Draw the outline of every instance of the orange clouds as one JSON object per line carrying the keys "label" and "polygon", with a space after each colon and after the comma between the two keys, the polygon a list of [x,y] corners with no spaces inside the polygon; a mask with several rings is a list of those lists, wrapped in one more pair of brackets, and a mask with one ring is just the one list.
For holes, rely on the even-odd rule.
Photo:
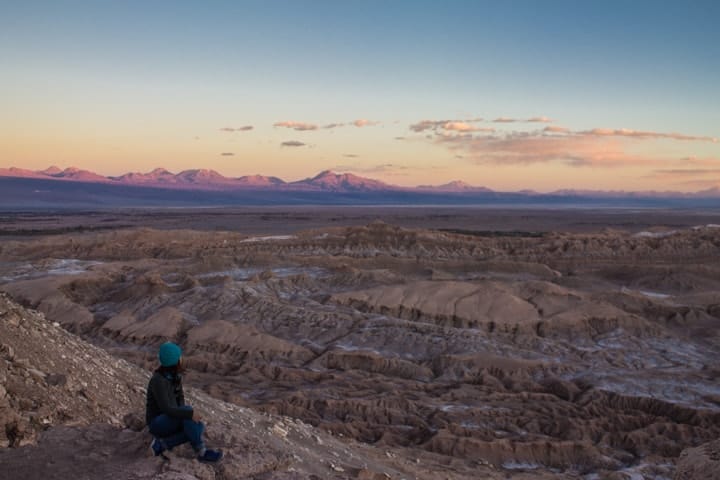
{"label": "orange clouds", "polygon": [[676,133],[663,133],[648,131],[639,131],[628,129],[617,129],[596,128],[586,131],[576,132],[580,135],[605,136],[614,136],[629,137],[645,139],[669,139],[685,141],[696,141],[717,143],[717,138],[704,136],[695,136]]}
{"label": "orange clouds", "polygon": [[528,164],[546,162],[561,162],[574,167],[590,166],[595,167],[622,167],[634,165],[662,165],[663,160],[647,155],[629,152],[622,140],[611,137],[598,137],[583,135],[545,135],[541,132],[516,132],[500,136],[454,136],[438,135],[432,139],[437,144],[445,146],[452,151],[478,163],[517,164]]}
{"label": "orange clouds", "polygon": [[555,120],[553,120],[545,116],[540,116],[536,117],[533,117],[527,120],[526,121],[526,122],[533,123],[551,123]]}
{"label": "orange clouds", "polygon": [[[311,131],[318,130],[318,125],[310,123],[291,121],[281,121],[272,125],[275,127],[280,127],[292,129],[296,131]],[[332,129],[346,126],[347,125],[352,125],[359,128],[377,125],[381,122],[364,119],[358,119],[348,123],[330,123],[322,126],[322,129]]]}
{"label": "orange clouds", "polygon": [[364,119],[358,119],[353,122],[353,125],[360,128],[367,126],[373,126],[378,124],[380,123],[376,121],[372,121]]}
{"label": "orange clouds", "polygon": [[[452,128],[453,125],[468,125],[474,123],[482,122],[483,118],[470,118],[472,119],[458,120],[423,120],[409,126],[410,130],[418,133],[430,130],[436,130],[440,128],[444,128],[450,130],[459,130],[459,128]],[[492,130],[484,130],[488,132]]]}
{"label": "orange clouds", "polygon": [[447,131],[468,132],[495,132],[495,128],[483,127],[477,127],[464,122],[454,121],[456,122],[448,122],[444,124],[441,128]]}
{"label": "orange clouds", "polygon": [[681,176],[688,176],[711,175],[720,175],[720,167],[715,169],[663,169],[655,170],[654,174],[660,175]]}
{"label": "orange clouds", "polygon": [[[680,161],[665,154],[650,154],[647,145],[643,148],[638,142],[665,140],[718,143],[715,137],[625,129],[596,128],[582,131],[573,131],[565,127],[550,125],[541,130],[502,132],[498,133],[492,128],[481,127],[471,124],[481,119],[466,120],[424,120],[408,126],[415,133],[426,133],[424,140],[446,147],[459,158],[466,158],[477,163],[515,165],[551,162],[577,167],[583,166],[602,167],[658,166]],[[544,115],[523,120],[506,117],[495,118],[492,123],[549,123],[554,121]]]}
{"label": "orange clouds", "polygon": [[543,132],[552,133],[569,133],[569,129],[565,127],[555,126],[548,126],[543,129]]}
{"label": "orange clouds", "polygon": [[[703,188],[720,186],[720,160],[716,160],[713,164],[716,168],[678,168],[660,169],[654,170],[644,178],[659,180],[665,182],[669,182],[674,185]],[[682,159],[683,163],[688,164],[693,162],[687,162],[688,159]]]}
{"label": "orange clouds", "polygon": [[696,166],[716,167],[720,167],[720,157],[705,157],[701,158],[694,156],[689,156],[681,159],[684,164]]}
{"label": "orange clouds", "polygon": [[387,164],[369,165],[363,165],[359,164],[353,165],[337,165],[331,168],[333,171],[344,172],[350,172],[363,175],[372,174],[381,174],[387,176],[406,176],[408,170],[415,170],[407,166],[398,164],[386,163]]}
{"label": "orange clouds", "polygon": [[[487,127],[484,128],[472,126],[471,124],[483,122],[483,118],[473,118],[462,120],[423,120],[409,126],[410,130],[418,133],[430,130],[436,130],[441,129],[453,131],[472,132],[494,132],[495,129]],[[546,116],[537,116],[524,120],[507,117],[499,117],[488,122],[497,123],[515,123],[519,122],[532,123],[551,123],[555,121]]]}

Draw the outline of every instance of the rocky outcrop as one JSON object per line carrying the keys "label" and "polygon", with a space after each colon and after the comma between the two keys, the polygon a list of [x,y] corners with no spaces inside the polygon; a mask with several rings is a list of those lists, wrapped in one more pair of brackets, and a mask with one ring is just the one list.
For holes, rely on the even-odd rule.
{"label": "rocky outcrop", "polygon": [[34,442],[40,432],[52,425],[63,424],[87,424],[101,422],[120,427],[123,423],[123,416],[143,402],[144,390],[142,386],[147,377],[125,362],[112,357],[102,350],[87,344],[61,328],[59,324],[49,322],[40,314],[23,309],[3,296],[0,300],[0,397],[0,447],[17,447]]}
{"label": "rocky outcrop", "polygon": [[[263,415],[213,398],[191,388],[186,389],[187,400],[202,413],[207,426],[207,443],[225,450],[225,459],[220,465],[205,465],[197,462],[187,445],[173,449],[166,460],[149,454],[150,437],[144,426],[144,392],[150,374],[85,342],[45,319],[43,315],[23,308],[0,293],[0,469],[6,477],[32,480],[71,478],[137,480],[208,480],[256,478],[273,479],[336,478],[434,478],[438,474],[400,460],[395,454],[346,441],[339,441],[301,422],[289,418]],[[451,478],[472,478],[462,474]]]}
{"label": "rocky outcrop", "polygon": [[716,441],[683,451],[679,458],[674,478],[676,480],[717,480],[720,476],[720,441]]}
{"label": "rocky outcrop", "polygon": [[381,287],[369,290],[337,294],[332,299],[338,303],[410,320],[425,320],[439,325],[460,328],[480,328],[492,330],[496,328],[505,331],[519,325],[525,329],[532,328],[540,319],[536,310],[531,304],[512,294],[500,285],[489,283],[481,285],[463,282],[421,282],[416,284]]}
{"label": "rocky outcrop", "polygon": [[659,330],[640,317],[626,313],[610,304],[581,293],[543,282],[502,283],[494,281],[459,282],[455,281],[424,281],[399,285],[377,287],[372,289],[339,293],[330,298],[334,302],[364,311],[375,312],[409,320],[426,322],[448,327],[481,329],[490,333],[507,334],[535,334],[542,337],[562,334],[593,337],[620,328],[636,332],[651,333]]}
{"label": "rocky outcrop", "polygon": [[[310,350],[261,332],[254,326],[221,320],[215,320],[203,324],[189,331],[186,344],[190,350],[194,352],[194,357],[201,357],[205,352],[211,359],[214,353],[235,357],[244,362],[260,363],[273,362],[283,362],[289,364],[302,364],[315,358],[315,354]],[[212,362],[217,364],[222,362]]]}

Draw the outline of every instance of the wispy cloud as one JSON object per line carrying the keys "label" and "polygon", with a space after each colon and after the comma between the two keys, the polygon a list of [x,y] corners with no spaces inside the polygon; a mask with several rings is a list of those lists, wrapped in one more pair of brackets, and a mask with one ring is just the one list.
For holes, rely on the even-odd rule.
{"label": "wispy cloud", "polygon": [[699,188],[707,188],[720,187],[720,174],[716,178],[709,178],[689,180],[675,183],[675,185],[680,185]]}
{"label": "wispy cloud", "polygon": [[[546,126],[542,131],[548,133],[561,133],[582,136],[607,137],[621,137],[641,139],[666,139],[684,141],[692,141],[718,143],[718,137],[691,135],[673,132],[668,133],[662,132],[637,130],[622,128],[618,129],[604,128],[596,128],[579,131],[572,131],[568,128],[557,126]],[[472,124],[482,122],[481,118],[460,120],[423,120],[408,126],[411,131],[418,133],[443,130],[461,132],[494,132],[494,129],[478,127]],[[520,122],[533,123],[551,123],[555,120],[545,116],[536,116],[524,120],[508,117],[499,117],[492,120],[493,123],[516,123]]]}
{"label": "wispy cloud", "polygon": [[448,125],[454,125],[478,123],[484,120],[481,118],[470,118],[468,119],[456,119],[434,120],[422,120],[409,126],[409,129],[414,132],[419,133],[427,131],[440,129]]}
{"label": "wispy cloud", "polygon": [[448,122],[442,125],[441,128],[446,131],[467,132],[487,132],[491,133],[497,131],[493,128],[489,127],[478,127],[465,122],[455,121],[453,122]]}
{"label": "wispy cloud", "polygon": [[569,133],[570,129],[565,127],[557,126],[548,126],[543,129],[543,132],[550,133]]}
{"label": "wispy cloud", "polygon": [[291,141],[283,141],[281,144],[282,147],[302,147],[306,145],[305,143],[298,141],[293,140]]}
{"label": "wispy cloud", "polygon": [[234,153],[232,152],[223,152],[219,155],[224,156],[234,156]]}
{"label": "wispy cloud", "polygon": [[494,123],[514,123],[518,122],[533,123],[551,123],[555,121],[547,116],[536,116],[524,120],[515,118],[507,117],[498,117],[493,120]]}
{"label": "wispy cloud", "polygon": [[275,127],[280,127],[292,129],[298,131],[310,131],[319,129],[317,125],[308,123],[292,121],[281,121],[283,122],[278,122],[273,125]]}
{"label": "wispy cloud", "polygon": [[357,165],[339,165],[332,167],[332,171],[343,172],[352,172],[352,173],[365,175],[372,174],[382,174],[388,176],[403,176],[407,175],[407,171],[411,170],[410,167],[402,165],[389,163],[381,164],[369,166]]}
{"label": "wispy cloud", "polygon": [[654,170],[648,175],[641,177],[641,178],[661,180],[667,182],[672,182],[676,185],[697,186],[720,184],[720,168],[676,168],[674,169],[660,169]]}
{"label": "wispy cloud", "polygon": [[326,129],[332,129],[352,125],[359,128],[377,125],[381,122],[364,119],[358,119],[348,123],[331,123],[324,125],[321,127],[315,124],[295,121],[284,121],[276,123],[272,126],[292,129],[296,131],[309,131],[318,130],[319,128]]}
{"label": "wispy cloud", "polygon": [[343,157],[350,158],[356,158],[359,156],[356,154],[344,154]]}
{"label": "wispy cloud", "polygon": [[551,123],[555,120],[553,120],[545,116],[538,116],[527,119],[526,122],[533,123]]}
{"label": "wispy cloud", "polygon": [[423,132],[429,130],[434,130],[449,122],[453,122],[453,120],[423,120],[409,126],[410,130],[417,133]]}
{"label": "wispy cloud", "polygon": [[681,159],[682,165],[687,165],[707,167],[720,167],[720,158],[712,157],[703,157],[689,156]]}
{"label": "wispy cloud", "polygon": [[594,129],[577,132],[578,135],[599,136],[609,136],[628,137],[644,139],[670,139],[684,141],[696,141],[717,143],[718,139],[714,137],[688,135],[677,133],[665,133],[649,131],[640,131],[629,129],[621,129],[595,128]]}
{"label": "wispy cloud", "polygon": [[558,161],[575,167],[592,166],[616,167],[631,165],[656,165],[660,163],[656,158],[627,152],[619,139],[569,135],[545,135],[541,132],[514,132],[509,134],[496,136],[459,135],[455,136],[438,135],[432,139],[433,142],[445,146],[455,153],[463,155],[468,159],[477,163],[512,164],[527,164]]}
{"label": "wispy cloud", "polygon": [[375,121],[373,121],[365,119],[359,119],[352,122],[353,125],[360,128],[368,126],[372,126],[377,125],[381,122]]}
{"label": "wispy cloud", "polygon": [[251,125],[247,125],[240,127],[236,128],[230,127],[226,127],[220,128],[220,131],[227,132],[240,132],[253,130],[255,128]]}
{"label": "wispy cloud", "polygon": [[659,169],[654,171],[653,173],[662,175],[681,176],[694,176],[705,175],[720,174],[720,168],[716,169]]}
{"label": "wispy cloud", "polygon": [[[708,167],[720,166],[711,159],[690,158],[679,160],[662,153],[649,154],[645,151],[640,152],[638,142],[650,142],[660,140],[691,142],[717,142],[717,138],[705,136],[624,129],[593,128],[589,130],[573,131],[565,127],[550,125],[538,130],[503,132],[499,133],[464,122],[456,121],[441,123],[437,121],[426,120],[410,126],[415,132],[425,132],[424,139],[447,148],[455,154],[477,163],[524,164],[547,162],[557,162],[577,167],[665,166],[671,165],[680,167],[685,164]],[[501,117],[492,122],[509,123],[515,119]],[[538,122],[545,117],[538,117]]]}

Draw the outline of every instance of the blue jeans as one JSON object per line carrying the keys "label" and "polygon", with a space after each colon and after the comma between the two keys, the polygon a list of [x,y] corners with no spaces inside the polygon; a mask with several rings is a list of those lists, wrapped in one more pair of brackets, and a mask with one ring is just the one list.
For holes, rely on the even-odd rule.
{"label": "blue jeans", "polygon": [[[149,426],[150,433],[155,437],[163,441],[166,447],[169,449],[189,441],[194,451],[201,451],[204,447],[204,443],[202,439],[202,435],[204,431],[204,424],[190,419],[184,419],[172,417],[165,414],[161,414],[153,419]],[[191,409],[191,406],[184,406],[183,409]]]}

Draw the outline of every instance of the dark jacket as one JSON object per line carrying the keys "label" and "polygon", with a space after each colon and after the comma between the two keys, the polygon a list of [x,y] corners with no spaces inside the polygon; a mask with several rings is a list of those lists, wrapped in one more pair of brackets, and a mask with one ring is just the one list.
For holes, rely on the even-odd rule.
{"label": "dark jacket", "polygon": [[181,375],[171,372],[158,369],[154,373],[149,382],[147,391],[146,404],[146,423],[149,425],[154,418],[162,414],[177,418],[186,419],[192,419],[193,413],[191,408],[179,408],[185,406]]}

